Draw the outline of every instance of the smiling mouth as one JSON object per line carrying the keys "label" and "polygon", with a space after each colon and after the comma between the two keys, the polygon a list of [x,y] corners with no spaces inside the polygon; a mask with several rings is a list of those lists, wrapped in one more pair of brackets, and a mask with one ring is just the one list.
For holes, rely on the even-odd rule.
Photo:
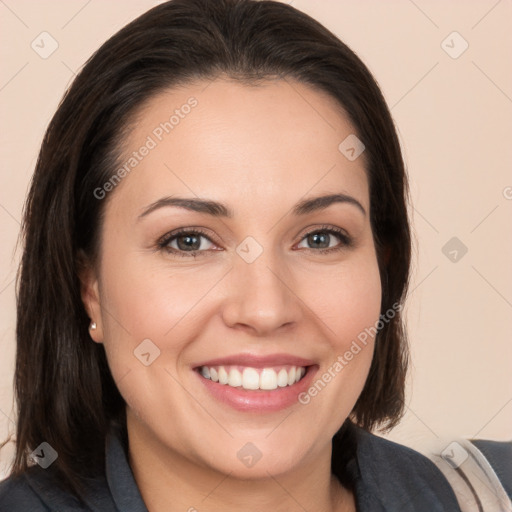
{"label": "smiling mouth", "polygon": [[256,368],[247,366],[231,365],[216,365],[214,366],[202,366],[195,368],[204,378],[230,387],[247,390],[263,390],[265,391],[292,386],[301,380],[307,372],[309,366],[282,365],[270,367]]}

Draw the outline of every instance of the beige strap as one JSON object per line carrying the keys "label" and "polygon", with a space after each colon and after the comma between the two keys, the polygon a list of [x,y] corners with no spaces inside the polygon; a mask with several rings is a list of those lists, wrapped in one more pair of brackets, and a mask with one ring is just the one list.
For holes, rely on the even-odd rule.
{"label": "beige strap", "polygon": [[421,452],[432,460],[442,472],[452,487],[456,496],[462,512],[512,512],[512,503],[492,467],[481,451],[467,439],[458,438],[454,440],[444,439],[437,439],[422,446]]}

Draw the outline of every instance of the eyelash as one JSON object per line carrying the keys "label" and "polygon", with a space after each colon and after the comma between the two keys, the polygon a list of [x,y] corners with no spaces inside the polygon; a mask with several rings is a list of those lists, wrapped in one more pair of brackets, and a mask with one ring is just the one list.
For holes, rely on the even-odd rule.
{"label": "eyelash", "polygon": [[[180,236],[185,234],[190,235],[200,235],[212,243],[215,244],[207,234],[207,233],[200,229],[181,228],[181,229],[166,234],[157,241],[158,248],[172,254],[182,257],[195,257],[200,253],[208,252],[204,250],[185,251],[168,247],[169,243]],[[337,236],[342,242],[338,245],[333,247],[318,249],[306,248],[306,250],[318,253],[325,254],[342,250],[353,246],[353,240],[340,229],[332,226],[323,226],[314,230],[305,233],[300,240],[299,243],[303,241],[306,237],[313,234],[324,233]]]}

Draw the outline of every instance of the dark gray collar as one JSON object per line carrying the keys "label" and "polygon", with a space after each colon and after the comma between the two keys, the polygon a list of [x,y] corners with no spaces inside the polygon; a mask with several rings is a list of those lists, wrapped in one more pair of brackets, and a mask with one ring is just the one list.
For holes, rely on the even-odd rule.
{"label": "dark gray collar", "polygon": [[[332,471],[342,483],[350,485],[355,493],[358,512],[395,512],[402,509],[411,512],[460,512],[454,492],[442,473],[430,459],[409,448],[368,432],[347,421],[346,436],[334,437]],[[106,440],[106,472],[104,477],[89,483],[87,487],[87,510],[97,512],[148,512],[134,478],[127,456],[128,452],[126,431],[113,427]],[[80,509],[72,496],[57,488],[51,467],[46,470],[36,466],[25,475],[31,487],[51,510],[62,512],[76,512]]]}
{"label": "dark gray collar", "polygon": [[119,511],[126,512],[148,512],[135,481],[131,468],[128,462],[126,449],[122,434],[119,429],[113,429],[108,437],[106,441],[106,476],[112,497]]}
{"label": "dark gray collar", "polygon": [[[339,444],[333,445],[333,457],[340,457],[344,440],[353,443],[355,456],[349,457],[344,463],[344,475],[332,468],[340,480],[350,481],[355,493],[359,512],[394,512],[398,510],[406,510],[412,512],[461,512],[454,493],[444,476],[428,458],[409,448],[385,439],[347,422],[347,437],[341,437]],[[147,512],[128,463],[122,434],[118,431],[107,440],[107,479],[114,500],[119,510],[125,512]]]}

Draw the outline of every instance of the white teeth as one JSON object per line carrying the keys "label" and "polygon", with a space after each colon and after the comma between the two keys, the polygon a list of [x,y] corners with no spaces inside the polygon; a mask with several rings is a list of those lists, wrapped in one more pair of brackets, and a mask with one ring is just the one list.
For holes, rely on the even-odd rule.
{"label": "white teeth", "polygon": [[277,376],[276,372],[272,369],[266,368],[262,370],[260,377],[260,389],[272,390],[277,388]]}
{"label": "white teeth", "polygon": [[288,385],[288,374],[286,370],[285,369],[281,369],[278,374],[277,377],[277,385],[280,387],[284,387]]}
{"label": "white teeth", "polygon": [[223,366],[222,365],[219,369],[218,373],[219,381],[220,384],[227,384],[228,382],[228,374]]}
{"label": "white teeth", "polygon": [[248,390],[273,390],[282,387],[291,386],[300,380],[307,371],[304,367],[289,366],[278,368],[265,368],[259,369],[248,367],[234,367],[227,366],[209,367],[203,366],[199,371],[204,378],[233,387],[241,387]]}
{"label": "white teeth", "polygon": [[228,384],[233,387],[238,387],[242,386],[242,376],[241,372],[237,369],[236,368],[232,368],[229,373],[229,377]]}
{"label": "white teeth", "polygon": [[242,388],[250,390],[254,390],[259,388],[259,375],[257,371],[253,368],[245,368],[242,375]]}
{"label": "white teeth", "polygon": [[296,371],[295,367],[292,367],[288,373],[288,385],[292,385],[295,381]]}

